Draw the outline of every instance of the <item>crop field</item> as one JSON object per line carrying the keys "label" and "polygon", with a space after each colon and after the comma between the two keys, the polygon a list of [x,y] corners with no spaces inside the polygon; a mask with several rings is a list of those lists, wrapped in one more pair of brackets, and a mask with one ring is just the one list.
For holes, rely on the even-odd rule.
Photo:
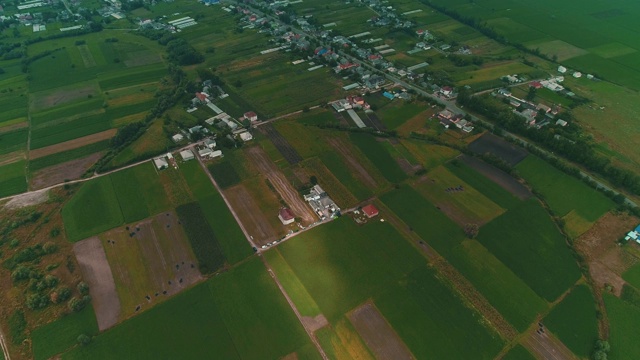
{"label": "crop field", "polygon": [[343,185],[354,195],[356,199],[361,201],[370,197],[373,193],[367,186],[360,181],[357,177],[349,168],[345,162],[340,156],[340,155],[334,152],[328,152],[320,155],[322,162],[340,182]]}
{"label": "crop field", "polygon": [[163,131],[163,123],[160,121],[154,121],[143,135],[117,155],[113,159],[109,164],[114,167],[121,166],[132,163],[140,159],[142,155],[146,155],[146,157],[155,156],[166,152],[168,146],[172,146],[171,141],[166,136]]}
{"label": "crop field", "polygon": [[31,121],[31,125],[35,128],[37,128],[50,123],[58,123],[62,122],[66,119],[73,120],[83,116],[83,114],[93,114],[102,112],[103,99],[96,97],[97,98],[83,99],[83,101],[78,101],[47,109],[44,111],[36,112],[32,112]]}
{"label": "crop field", "polygon": [[200,271],[204,274],[209,274],[213,273],[222,267],[225,261],[224,255],[216,237],[198,203],[190,203],[176,208],[179,218],[183,224],[188,237],[199,264]]}
{"label": "crop field", "polygon": [[4,166],[0,166],[0,197],[3,197],[23,192],[27,190],[27,182],[25,174],[26,161],[19,161]]}
{"label": "crop field", "polygon": [[312,158],[300,163],[300,164],[305,173],[309,175],[309,177],[316,176],[318,182],[321,186],[341,208],[347,208],[355,205],[359,201],[349,191],[343,182],[339,181],[328,169],[319,158]]}
{"label": "crop field", "polygon": [[231,163],[231,162],[224,160],[221,162],[215,163],[208,166],[209,171],[216,181],[220,187],[224,189],[237,184],[240,182],[240,177],[236,171]]}
{"label": "crop field", "polygon": [[128,223],[142,219],[168,209],[170,205],[166,197],[164,189],[160,183],[157,175],[151,163],[145,163],[132,168],[116,172],[110,175],[125,222]]}
{"label": "crop field", "polygon": [[111,125],[109,118],[102,114],[96,114],[79,119],[65,122],[54,126],[49,126],[36,129],[32,131],[31,140],[31,149],[36,149],[63,142],[110,129]]}
{"label": "crop field", "polygon": [[326,326],[316,331],[315,334],[319,342],[323,349],[331,359],[348,359],[371,360],[375,359],[356,331],[351,324],[348,319],[344,318],[339,321],[330,327]]}
{"label": "crop field", "polygon": [[99,235],[107,259],[112,272],[118,297],[120,302],[120,320],[124,320],[142,311],[147,310],[158,303],[194,284],[202,279],[196,260],[185,233],[185,227],[181,225],[175,213],[167,212],[131,225],[127,228],[119,227]]}
{"label": "crop field", "polygon": [[252,254],[252,250],[246,240],[245,236],[232,215],[222,197],[216,190],[204,172],[196,161],[192,161],[188,163],[181,164],[180,168],[187,183],[191,191],[198,201],[208,223],[212,227],[213,231],[225,257],[229,263],[234,264],[244,259]]}
{"label": "crop field", "polygon": [[608,354],[611,359],[632,360],[640,357],[640,345],[633,337],[627,336],[637,328],[637,324],[640,323],[640,308],[630,304],[614,296],[613,294],[605,293],[604,298],[610,325],[610,336],[609,340],[611,347],[611,352]]}
{"label": "crop field", "polygon": [[69,240],[74,242],[105,231],[122,224],[124,220],[112,181],[110,176],[105,176],[84,183],[68,203],[64,207],[62,212],[66,233]]}
{"label": "crop field", "polygon": [[429,144],[413,140],[401,140],[401,143],[407,150],[420,164],[425,170],[430,170],[439,166],[459,155],[459,151],[448,147],[437,145]]}
{"label": "crop field", "polygon": [[257,177],[246,181],[242,184],[226,189],[224,193],[236,215],[237,215],[244,228],[255,243],[260,246],[274,241],[285,235],[284,227],[277,217],[278,210],[283,206],[279,202],[277,197],[268,187],[264,179]]}
{"label": "crop field", "polygon": [[480,229],[478,236],[479,241],[518,276],[522,279],[539,295],[549,301],[553,301],[579,279],[580,273],[563,237],[544,209],[537,200],[533,199],[524,202],[495,219]]}
{"label": "crop field", "polygon": [[556,335],[563,343],[577,355],[583,358],[589,356],[598,337],[598,327],[596,315],[596,307],[594,298],[589,288],[584,285],[579,285],[574,288],[547,316],[543,321],[550,331]]}
{"label": "crop field", "polygon": [[401,103],[395,107],[390,105],[385,107],[380,111],[378,112],[379,117],[386,126],[391,129],[395,129],[403,124],[408,120],[419,114],[424,111],[424,106],[420,104],[414,103],[407,104]]}
{"label": "crop field", "polygon": [[536,358],[525,348],[521,345],[516,345],[515,347],[510,350],[509,351],[502,359],[503,360],[535,360]]}
{"label": "crop field", "polygon": [[393,183],[397,183],[407,178],[407,176],[392,156],[388,153],[383,144],[379,142],[377,138],[367,134],[357,133],[351,133],[350,138],[351,140],[362,152],[379,170],[387,180]]}
{"label": "crop field", "polygon": [[104,140],[73,149],[38,158],[29,162],[29,171],[36,171],[51,166],[60,164],[69,161],[77,159],[105,150],[109,147],[109,140]]}
{"label": "crop field", "polygon": [[465,235],[460,227],[459,227],[444,214],[412,188],[406,185],[400,187],[400,189],[393,190],[385,194],[380,197],[384,204],[390,208],[409,228],[417,234],[438,252],[446,257],[450,254],[454,247],[461,243]]}
{"label": "crop field", "polygon": [[357,226],[355,222],[346,217],[341,218],[302,234],[290,241],[282,243],[277,249],[317,304],[323,315],[332,323],[369,297],[397,281],[405,274],[424,264],[424,260],[420,256],[392,226],[386,223],[372,222],[362,227]]}
{"label": "crop field", "polygon": [[27,129],[21,128],[23,129],[19,129],[7,132],[0,133],[0,154],[4,154],[19,150],[26,148],[28,133]]}
{"label": "crop field", "polygon": [[33,356],[36,360],[45,360],[62,353],[77,344],[77,337],[81,334],[85,334],[90,336],[94,336],[98,334],[98,327],[93,308],[90,304],[79,313],[72,313],[58,320],[38,328],[31,333]]}
{"label": "crop field", "polygon": [[[318,355],[300,324],[259,260],[255,258],[239,267],[186,291],[118,326],[97,336],[89,346],[75,348],[64,355],[64,359],[90,359],[134,358],[141,359],[176,358],[206,358],[214,354],[225,359],[249,359],[280,358],[295,352],[301,358],[318,359]],[[254,346],[257,340],[268,342],[270,346],[266,347]]]}
{"label": "crop field", "polygon": [[20,95],[2,95],[0,98],[0,108],[4,110],[2,112],[0,115],[0,125],[11,120],[25,117],[27,115],[28,105],[28,98],[22,94]]}
{"label": "crop field", "polygon": [[280,121],[273,124],[274,128],[286,139],[302,158],[307,158],[322,154],[328,150],[328,146],[324,140],[323,136],[325,133],[319,129],[311,128],[307,127],[296,122],[284,121]]}
{"label": "crop field", "polygon": [[386,291],[376,298],[376,303],[379,309],[417,358],[493,359],[502,347],[503,342],[498,335],[487,326],[479,315],[465,305],[461,298],[439,280],[433,270],[425,266],[421,266],[407,275],[404,279],[389,286]]}
{"label": "crop field", "polygon": [[546,302],[542,299],[515,274],[478,242],[474,240],[466,240],[454,249],[448,258],[449,262],[457,268],[487,299],[518,331],[526,330],[539,313],[543,312],[547,307]]}
{"label": "crop field", "polygon": [[584,183],[573,177],[562,172],[546,162],[536,157],[530,155],[516,167],[520,175],[538,191],[542,194],[552,210],[561,216],[563,216],[573,210],[585,220],[592,223],[606,212],[614,207],[614,203],[596,190],[591,188]]}
{"label": "crop field", "polygon": [[434,204],[438,206],[444,213],[461,226],[471,223],[481,225],[490,221],[504,212],[504,210],[468,184],[463,181],[450,172],[447,168],[441,166],[428,173],[426,178],[413,186],[417,190]]}

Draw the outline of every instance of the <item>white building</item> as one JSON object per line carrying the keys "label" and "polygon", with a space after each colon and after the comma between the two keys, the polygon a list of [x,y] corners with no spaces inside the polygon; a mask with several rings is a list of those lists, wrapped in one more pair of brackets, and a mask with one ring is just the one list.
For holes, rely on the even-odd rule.
{"label": "white building", "polygon": [[574,78],[578,78],[582,77],[582,73],[580,72],[574,72],[573,75]]}
{"label": "white building", "polygon": [[246,142],[247,141],[249,141],[253,139],[253,137],[251,133],[245,131],[245,132],[240,133],[239,135],[242,140]]}
{"label": "white building", "polygon": [[157,158],[153,159],[154,164],[158,170],[162,170],[163,169],[168,168],[168,163],[163,156],[162,158]]}
{"label": "white building", "polygon": [[204,145],[211,149],[215,148],[216,146],[216,141],[214,139],[208,138],[204,140]]}
{"label": "white building", "polygon": [[178,142],[182,141],[183,139],[184,141],[184,136],[181,134],[176,134],[172,136],[172,140],[177,143]]}
{"label": "white building", "polygon": [[563,66],[558,66],[557,71],[563,74],[566,73],[567,69]]}
{"label": "white building", "polygon": [[186,161],[191,160],[195,158],[195,156],[191,150],[187,149],[187,150],[182,151],[181,150],[180,155],[184,161]]}

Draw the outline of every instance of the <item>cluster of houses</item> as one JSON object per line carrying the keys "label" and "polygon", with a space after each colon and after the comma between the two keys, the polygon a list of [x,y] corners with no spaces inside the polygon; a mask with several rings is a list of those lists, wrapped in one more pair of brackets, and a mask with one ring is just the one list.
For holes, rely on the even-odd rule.
{"label": "cluster of houses", "polygon": [[640,225],[639,225],[633,230],[628,232],[624,239],[626,240],[624,241],[628,241],[632,240],[640,244]]}
{"label": "cluster of houses", "polygon": [[[552,124],[564,127],[568,125],[568,122],[562,119],[556,119],[556,116],[560,113],[561,107],[556,105],[550,106],[540,103],[536,103],[514,96],[509,89],[503,88],[493,95],[504,97],[503,98],[508,100],[510,105],[514,108],[515,113],[523,117],[525,122],[530,126],[533,126],[539,129],[545,126]],[[535,81],[529,84],[530,87],[539,88],[543,87],[543,81],[539,82]],[[554,81],[563,80],[556,77],[547,81]]]}
{"label": "cluster of houses", "polygon": [[437,117],[442,125],[447,129],[454,126],[463,131],[469,133],[473,131],[474,127],[471,122],[463,118],[463,114],[453,114],[450,110],[446,109],[437,114]]}
{"label": "cluster of houses", "polygon": [[310,190],[309,194],[304,195],[304,200],[307,201],[314,211],[320,218],[322,220],[335,217],[340,215],[340,209],[335,203],[320,186],[316,184]]}
{"label": "cluster of houses", "polygon": [[[577,71],[572,71],[563,66],[558,66],[557,71],[562,74],[570,74],[575,78],[580,78],[584,75],[581,72]],[[591,74],[586,74],[585,77],[590,80],[598,81],[600,80],[593,75]]]}

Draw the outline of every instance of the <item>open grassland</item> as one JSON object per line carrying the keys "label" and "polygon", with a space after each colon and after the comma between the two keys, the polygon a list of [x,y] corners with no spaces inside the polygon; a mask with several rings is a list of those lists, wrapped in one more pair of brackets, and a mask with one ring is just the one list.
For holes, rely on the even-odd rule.
{"label": "open grassland", "polygon": [[149,162],[135,167],[116,172],[110,175],[123,215],[124,219],[127,223],[139,220],[158,213],[162,211],[170,208],[164,189],[161,184],[153,165]]}
{"label": "open grassland", "polygon": [[408,227],[439,252],[446,257],[451,252],[453,248],[460,244],[465,236],[461,228],[412,188],[406,185],[400,187],[400,189],[393,190],[385,194],[380,197],[384,204],[390,208],[395,214],[399,216]]}
{"label": "open grassland", "polygon": [[519,174],[536,190],[542,194],[545,200],[554,212],[561,216],[563,216],[573,210],[585,220],[591,222],[595,221],[606,212],[614,207],[614,203],[596,190],[591,188],[584,183],[571,176],[566,174],[539,158],[530,155],[515,167]]}
{"label": "open grassland", "polygon": [[122,224],[124,221],[122,213],[110,176],[104,176],[97,179],[89,181],[83,184],[68,203],[63,208],[62,212],[66,233],[69,240],[74,242],[102,232]]}
{"label": "open grassland", "polygon": [[77,344],[77,339],[79,335],[84,334],[90,336],[94,336],[98,334],[98,326],[93,308],[90,304],[80,312],[69,314],[53,322],[38,328],[31,333],[33,357],[37,360],[43,360],[48,359],[64,352]]}
{"label": "open grassland", "polygon": [[318,305],[321,311],[330,322],[334,322],[369,297],[397,281],[404,275],[424,263],[423,259],[393,227],[386,223],[372,222],[360,228],[352,219],[344,217],[299,235],[293,240],[282,243],[278,249],[295,274]]}
{"label": "open grassland", "polygon": [[539,313],[543,312],[547,306],[545,302],[515,274],[478,242],[474,240],[466,240],[454,249],[448,259],[484,296],[518,331],[526,330]]}
{"label": "open grassland", "polygon": [[[422,181],[415,184],[414,188],[436,205],[455,222],[462,226],[469,224],[484,224],[503,213],[504,209],[501,208],[475,189],[457,177],[446,168],[441,166],[427,173],[427,178]],[[460,189],[453,191],[446,191],[453,188]]]}
{"label": "open grassland", "polygon": [[611,352],[608,354],[611,359],[630,360],[640,358],[640,345],[633,336],[628,335],[637,330],[637,324],[640,323],[640,308],[630,304],[614,296],[613,294],[605,293],[604,297],[610,328],[610,335],[609,340],[611,347]]}
{"label": "open grassland", "polygon": [[588,357],[592,350],[595,342],[598,338],[598,321],[596,317],[596,308],[595,301],[589,288],[585,285],[578,285],[546,316],[544,323],[550,331],[556,335],[565,345],[577,355],[583,358]]}
{"label": "open grassland", "polygon": [[0,167],[0,197],[3,197],[27,191],[27,185],[25,172],[26,162],[24,161],[19,161],[6,165]]}
{"label": "open grassland", "polygon": [[445,146],[429,144],[413,140],[401,140],[402,145],[411,153],[424,169],[429,170],[443,164],[449,160],[454,158],[459,155],[459,151]]}
{"label": "open grassland", "polygon": [[521,278],[539,295],[549,301],[553,301],[579,279],[580,273],[563,237],[547,213],[542,207],[537,200],[533,199],[522,203],[518,206],[509,210],[480,229],[478,240],[517,275]]}
{"label": "open grassland", "polygon": [[288,121],[288,122],[280,121],[273,124],[273,125],[280,134],[287,139],[288,143],[297,151],[300,156],[306,159],[307,158],[322,154],[328,150],[328,145],[323,138],[323,131],[314,127],[308,127],[296,122]]}
{"label": "open grassland", "polygon": [[51,166],[60,164],[69,161],[77,159],[105,150],[109,147],[109,140],[105,140],[73,149],[38,158],[29,162],[29,171],[36,171]]}
{"label": "open grassland", "polygon": [[625,281],[638,289],[640,289],[640,264],[636,264],[624,273],[623,272],[622,276]]}
{"label": "open grassland", "polygon": [[469,308],[458,295],[440,281],[432,269],[422,266],[410,273],[404,278],[388,287],[385,292],[375,299],[376,304],[382,313],[404,341],[415,356],[420,359],[433,358],[442,359],[446,358],[465,359],[493,359],[502,347],[503,343],[498,334],[488,327],[477,313]]}
{"label": "open grassland", "polygon": [[526,349],[521,345],[516,345],[515,347],[510,350],[509,351],[502,359],[503,360],[535,360],[536,358]]}
{"label": "open grassland", "polygon": [[191,191],[197,200],[222,249],[224,255],[229,263],[234,264],[246,258],[252,253],[244,235],[220,194],[216,190],[214,186],[196,161],[192,161],[187,163],[181,164],[180,168]]}
{"label": "open grassland", "polygon": [[353,144],[355,144],[370,161],[374,164],[387,180],[393,183],[397,183],[407,178],[407,176],[394,159],[385,148],[383,144],[378,141],[378,139],[368,134],[358,133],[351,133],[350,138]]}
{"label": "open grassland", "polygon": [[387,106],[378,112],[379,117],[386,126],[391,129],[395,129],[403,124],[408,120],[424,111],[425,107],[424,105],[417,103],[412,103],[406,104],[403,102]]}
{"label": "open grassland", "polygon": [[[280,358],[295,352],[301,358],[315,359],[319,357],[300,324],[259,260],[255,258],[239,267],[195,287],[101,334],[88,346],[78,347],[63,355],[63,359],[101,359],[124,358],[149,359],[168,358],[194,359],[214,356],[226,359],[251,359]],[[269,343],[268,347],[255,346],[257,340]]]}

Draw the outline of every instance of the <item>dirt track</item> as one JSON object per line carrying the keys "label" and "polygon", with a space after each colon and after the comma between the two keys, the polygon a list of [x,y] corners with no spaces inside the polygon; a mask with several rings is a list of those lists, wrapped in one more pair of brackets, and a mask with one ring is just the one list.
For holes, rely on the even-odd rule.
{"label": "dirt track", "polygon": [[92,298],[92,302],[100,331],[107,329],[116,324],[120,315],[121,307],[113,276],[103,248],[98,237],[93,237],[76,243],[73,247],[74,252],[84,278],[90,286],[90,294]]}
{"label": "dirt track", "polygon": [[89,168],[102,156],[102,153],[94,153],[92,155],[60,164],[45,168],[36,172],[31,179],[30,187],[35,190],[40,189],[69,180],[74,180],[80,178],[85,172]]}
{"label": "dirt track", "polygon": [[[257,244],[264,245],[277,239],[276,233],[263,213],[259,209],[258,205],[243,185],[238,185],[225,190],[225,193],[247,230],[254,239]],[[277,213],[272,215],[276,217]]]}
{"label": "dirt track", "polygon": [[271,183],[296,216],[302,219],[302,223],[306,226],[316,221],[317,217],[313,212],[311,208],[300,196],[297,191],[288,181],[284,175],[269,158],[262,148],[257,146],[246,149],[257,168]]}
{"label": "dirt track", "polygon": [[414,357],[402,340],[379,312],[375,306],[369,302],[352,311],[348,316],[351,322],[368,347],[373,353],[377,360],[386,359],[392,360],[401,359],[414,359]]}
{"label": "dirt track", "polygon": [[347,147],[344,143],[344,140],[336,138],[327,138],[327,140],[331,146],[339,152],[345,160],[350,168],[354,171],[356,176],[369,188],[374,189],[378,187],[379,185],[375,180],[359,162],[347,151]]}
{"label": "dirt track", "polygon": [[578,358],[563,344],[546,331],[545,333],[539,334],[535,331],[531,331],[529,335],[522,341],[523,345],[529,349],[534,354],[539,355],[535,357],[540,359],[557,360],[578,360]]}
{"label": "dirt track", "polygon": [[118,129],[111,129],[105,131],[82,137],[68,141],[53,145],[30,151],[29,156],[31,160],[64,151],[70,150],[104,140],[109,139],[114,136]]}

